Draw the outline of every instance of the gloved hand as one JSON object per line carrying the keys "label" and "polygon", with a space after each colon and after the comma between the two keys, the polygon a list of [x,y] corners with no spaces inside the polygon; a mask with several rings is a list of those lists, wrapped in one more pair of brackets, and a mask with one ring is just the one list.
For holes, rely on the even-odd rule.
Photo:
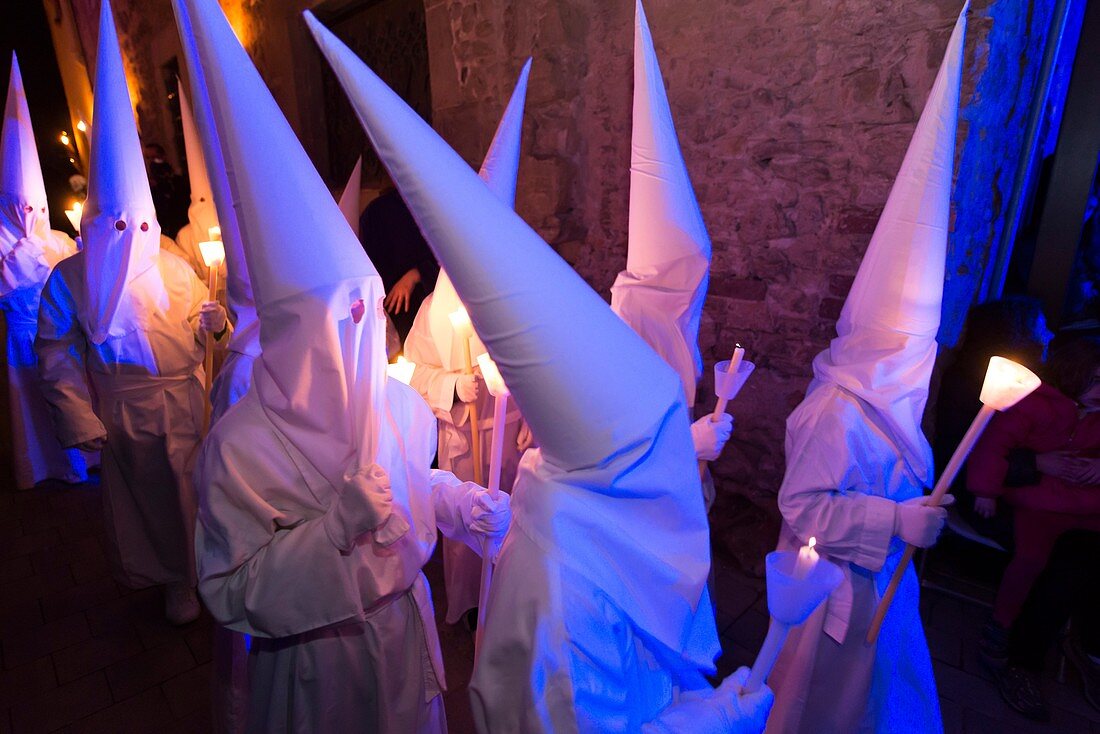
{"label": "gloved hand", "polygon": [[219,303],[215,301],[208,301],[202,304],[200,311],[199,320],[200,328],[205,332],[212,335],[220,334],[226,329],[227,323],[227,313],[225,308]]}
{"label": "gloved hand", "polygon": [[909,544],[925,549],[935,543],[947,517],[946,507],[954,502],[953,495],[945,495],[940,506],[933,507],[924,505],[928,498],[924,496],[916,497],[897,504],[894,525],[894,535]]}
{"label": "gloved hand", "polygon": [[733,417],[726,413],[722,413],[717,422],[712,422],[712,415],[709,414],[691,424],[691,433],[696,453],[696,458],[705,461],[712,461],[718,458],[731,435],[733,428]]}
{"label": "gloved hand", "polygon": [[470,403],[474,402],[479,398],[482,380],[480,376],[475,374],[468,375],[464,374],[459,376],[455,386],[456,394],[461,402],[466,403]]}
{"label": "gloved hand", "polygon": [[383,467],[373,464],[344,478],[344,483],[339,496],[330,506],[322,521],[328,536],[335,547],[342,552],[350,552],[360,537],[369,532],[375,532],[374,541],[382,545],[388,545],[403,536],[410,527],[404,518],[393,510],[393,497],[388,476]]}
{"label": "gloved hand", "polygon": [[716,691],[716,701],[721,704],[728,719],[728,731],[749,734],[756,734],[763,731],[774,700],[774,695],[771,689],[765,685],[753,693],[745,693],[741,690],[749,678],[750,670],[746,667],[741,667],[723,681]]}
{"label": "gloved hand", "polygon": [[530,428],[526,420],[522,420],[520,428],[517,437],[517,450],[522,453],[532,446],[534,445],[534,438]]}
{"label": "gloved hand", "polygon": [[471,511],[470,531],[492,538],[502,538],[506,533],[511,521],[510,497],[507,493],[501,492],[496,500],[492,498],[491,493],[486,490],[482,490],[475,495]]}

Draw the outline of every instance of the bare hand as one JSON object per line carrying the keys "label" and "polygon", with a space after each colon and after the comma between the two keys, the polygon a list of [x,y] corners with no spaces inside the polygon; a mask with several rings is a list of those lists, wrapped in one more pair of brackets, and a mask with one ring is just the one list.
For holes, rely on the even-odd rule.
{"label": "bare hand", "polygon": [[530,428],[526,420],[522,420],[520,428],[517,437],[517,450],[521,453],[525,451],[529,448],[534,445],[534,438]]}
{"label": "bare hand", "polygon": [[402,313],[409,311],[412,292],[421,279],[419,271],[415,267],[406,272],[385,297],[384,306],[387,312],[391,314]]}
{"label": "bare hand", "polygon": [[976,513],[980,516],[986,519],[990,519],[996,514],[997,508],[997,502],[995,498],[976,497],[974,501],[974,508]]}
{"label": "bare hand", "polygon": [[455,386],[456,395],[462,403],[472,403],[477,401],[480,395],[482,380],[481,375],[473,374],[468,375],[464,374],[459,376]]}
{"label": "bare hand", "polygon": [[1057,451],[1038,454],[1036,458],[1036,466],[1041,473],[1056,477],[1071,482],[1076,482],[1080,469],[1078,458],[1068,452]]}
{"label": "bare hand", "polygon": [[224,332],[227,326],[227,313],[225,308],[219,303],[215,301],[209,301],[202,304],[199,316],[199,324],[201,329],[205,332],[212,335],[216,335]]}
{"label": "bare hand", "polygon": [[1100,459],[1080,457],[1070,457],[1067,462],[1071,468],[1072,482],[1087,485],[1100,484]]}
{"label": "bare hand", "polygon": [[106,443],[107,437],[104,435],[76,444],[74,448],[84,451],[93,452],[102,450]]}

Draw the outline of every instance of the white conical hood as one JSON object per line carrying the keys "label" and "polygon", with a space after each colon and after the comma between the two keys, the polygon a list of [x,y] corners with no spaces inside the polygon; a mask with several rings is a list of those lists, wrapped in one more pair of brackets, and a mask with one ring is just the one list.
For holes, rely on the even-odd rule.
{"label": "white conical hood", "polygon": [[[165,308],[163,286],[156,268],[159,252],[160,228],[156,217],[109,0],[102,0],[94,93],[94,122],[92,126],[87,199],[84,205],[81,223],[86,279],[90,303],[84,318],[93,343],[102,343],[108,336],[119,337],[139,327],[145,322],[149,308]],[[146,281],[136,291],[132,285],[139,277]]]}
{"label": "white conical hood", "polygon": [[[261,353],[259,323],[234,204],[236,198],[229,180],[233,178],[227,169],[208,96],[205,75],[197,63],[197,54],[193,35],[181,33],[181,43],[195,100],[190,105],[181,85],[181,110],[188,110],[184,115],[185,142],[189,136],[193,142],[187,145],[190,170],[190,160],[198,159],[212,194],[217,224],[221,230],[226,262],[226,289],[228,304],[234,323],[234,329],[228,346],[229,350],[254,357]],[[193,180],[192,198],[195,192]]]}
{"label": "white conical hood", "polygon": [[220,227],[213,190],[207,167],[199,133],[197,129],[189,97],[182,84],[178,85],[181,117],[190,188],[190,203],[187,215],[197,242],[208,240],[210,228]]}
{"label": "white conical hood", "polygon": [[24,201],[34,204],[38,215],[47,215],[47,199],[33,129],[17,56],[13,50],[11,70],[4,115],[2,135],[0,139],[0,158],[3,164],[0,170],[0,195],[20,197]]}
{"label": "white conical hood", "polygon": [[362,156],[359,156],[350,174],[347,182],[340,196],[338,205],[354,234],[358,237],[361,202]]}
{"label": "white conical hood", "polygon": [[381,280],[230,26],[215,0],[175,0],[174,7],[182,38],[193,37],[197,58],[190,60],[192,67],[204,70],[207,93],[235,199],[234,205],[261,325],[262,354],[254,364],[252,386],[272,421],[332,485],[340,487],[344,475],[370,463],[376,453],[386,374],[385,325],[381,303],[384,296]]}
{"label": "white conical hood", "polygon": [[0,298],[13,291],[43,282],[50,272],[43,248],[50,233],[47,200],[25,93],[17,59],[13,51],[11,71],[0,141]]}
{"label": "white conical hood", "polygon": [[937,350],[936,337],[940,320],[947,241],[949,230],[953,166],[966,20],[965,6],[952,33],[943,61],[886,204],[837,323],[837,338],[814,361],[816,379],[837,384],[874,406],[912,469],[925,481],[932,479],[932,452],[920,427]]}
{"label": "white conical hood", "polygon": [[634,90],[630,180],[630,200],[627,266],[612,285],[612,308],[679,373],[689,405],[694,405],[696,387],[703,365],[698,346],[699,325],[707,290],[711,250],[710,241],[679,146],[653,42],[640,0],[636,6],[634,62]]}
{"label": "white conical hood", "polygon": [[[514,209],[521,151],[522,123],[531,62],[529,57],[520,74],[509,102],[501,119],[478,174],[486,185],[503,203]],[[456,336],[449,315],[463,306],[446,271],[441,269],[438,275],[429,310],[429,327],[444,369],[453,371],[464,367],[464,346]],[[471,343],[471,352],[475,357],[484,351],[484,346],[475,334]]]}
{"label": "white conical hood", "polygon": [[516,524],[545,549],[591,580],[649,637],[695,668],[710,667],[718,648],[714,621],[704,589],[709,566],[709,539],[682,388],[678,377],[534,231],[487,187],[465,162],[406,104],[307,11],[306,20],[344,88],[371,141],[439,261],[446,270],[541,447],[522,470],[513,497]]}

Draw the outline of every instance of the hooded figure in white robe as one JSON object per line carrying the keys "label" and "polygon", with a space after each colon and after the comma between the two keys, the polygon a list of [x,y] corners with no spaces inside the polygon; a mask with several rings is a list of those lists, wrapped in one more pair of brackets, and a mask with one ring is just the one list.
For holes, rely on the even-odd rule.
{"label": "hooded figure in white robe", "polygon": [[[184,232],[207,232],[214,227],[219,227],[225,255],[218,279],[219,298],[227,301],[233,329],[224,347],[218,342],[214,363],[216,373],[211,386],[211,424],[247,393],[251,380],[253,360],[260,354],[259,324],[234,205],[233,177],[222,154],[202,73],[198,72],[190,76],[194,99],[192,103],[180,84],[181,115],[192,183],[191,223],[182,229],[177,241],[182,244],[192,243],[197,252],[198,242]],[[209,278],[209,269],[204,266],[196,272],[200,277]],[[195,254],[202,263],[201,253]]]}
{"label": "hooded figure in white robe", "polygon": [[47,198],[18,61],[13,51],[11,71],[0,141],[0,308],[6,329],[6,356],[16,489],[27,489],[48,478],[74,483],[87,479],[86,460],[79,450],[63,448],[54,432],[42,390],[33,348],[40,295],[49,274],[57,262],[77,252],[76,244],[66,234],[50,230]]}
{"label": "hooded figure in white robe", "polygon": [[[465,480],[474,480],[470,404],[476,404],[481,445],[481,475],[488,482],[495,401],[478,375],[464,375],[464,347],[448,316],[463,306],[446,272],[441,269],[433,292],[421,305],[405,343],[404,355],[416,365],[410,382],[432,409],[439,422],[438,466]],[[530,58],[524,66],[481,168],[479,175],[501,200],[514,207],[520,157],[523,112],[530,67]],[[444,578],[447,602],[446,622],[453,624],[478,604],[482,563],[480,557],[463,544],[443,539]],[[504,430],[500,487],[510,493],[521,453],[520,434],[522,419],[514,401],[509,401]],[[475,335],[471,340],[471,355],[474,361],[485,349]]]}
{"label": "hooded figure in white robe", "polygon": [[[215,201],[213,189],[188,92],[181,81],[178,85],[181,120],[190,189],[190,203],[188,209],[188,223],[181,227],[168,249],[186,260],[204,283],[209,283],[209,269],[206,265],[199,246],[200,242],[210,240],[213,228],[220,227],[219,214]],[[226,268],[224,262],[218,276],[224,276]],[[224,278],[220,277],[219,283],[224,283]]]}
{"label": "hooded figure in white robe", "polygon": [[451,148],[341,42],[307,13],[310,28],[348,95],[370,139],[456,289],[541,447],[523,455],[513,493],[515,520],[501,550],[490,593],[487,616],[470,689],[475,721],[480,732],[760,732],[770,703],[770,691],[738,696],[745,668],[714,690],[703,675],[713,672],[719,644],[706,582],[710,563],[708,531],[681,380],[536,233],[502,202]]}
{"label": "hooded figure in white robe", "polygon": [[838,321],[836,339],[814,361],[814,379],[804,400],[788,418],[786,442],[787,469],[778,497],[784,522],[778,547],[791,551],[815,536],[817,552],[842,568],[845,580],[803,626],[791,632],[770,680],[776,692],[776,705],[767,730],[774,733],[939,732],[942,724],[930,657],[918,610],[919,586],[914,570],[908,568],[874,646],[865,641],[878,601],[902,556],[905,542],[924,547],[933,544],[946,516],[943,508],[923,506],[924,490],[934,482],[932,450],[920,427],[937,350],[936,337],[940,321],[965,23],[965,8],[955,27],[941,67],[889,197]]}
{"label": "hooded figure in white robe", "polygon": [[247,394],[214,425],[202,449],[196,474],[201,505],[197,542],[201,593],[215,619],[230,628],[251,635],[249,732],[302,731],[445,732],[441,693],[444,681],[431,601],[421,569],[435,547],[438,531],[464,538],[473,548],[504,533],[509,517],[507,496],[494,503],[486,491],[430,467],[435,450],[435,425],[429,409],[413,389],[386,376],[383,284],[214,0],[176,0],[174,6],[189,69],[202,68],[222,153],[234,177],[236,213],[260,319],[262,352],[253,365],[253,383]]}
{"label": "hooded figure in white robe", "polygon": [[[680,375],[690,413],[695,404],[697,382],[704,366],[698,345],[698,331],[708,287],[711,245],[680,149],[650,30],[640,0],[636,4],[634,63],[634,83],[627,266],[612,286],[611,308],[653,348]],[[691,430],[697,458],[706,461],[717,459],[731,435],[733,420],[726,412],[715,422],[709,413],[692,423]],[[714,482],[707,468],[701,477],[707,509],[714,501]]]}
{"label": "hooded figure in white robe", "polygon": [[204,336],[200,323],[214,332],[225,331],[225,314],[207,301],[207,290],[183,260],[159,249],[160,234],[126,84],[110,3],[105,0],[101,10],[88,192],[81,223],[84,250],[56,266],[42,295],[36,349],[57,432],[63,445],[95,448],[103,443],[102,480],[105,513],[116,578],[134,588],[166,583],[166,615],[175,623],[190,621],[200,612],[195,594],[194,545],[195,500],[191,472],[202,425]]}

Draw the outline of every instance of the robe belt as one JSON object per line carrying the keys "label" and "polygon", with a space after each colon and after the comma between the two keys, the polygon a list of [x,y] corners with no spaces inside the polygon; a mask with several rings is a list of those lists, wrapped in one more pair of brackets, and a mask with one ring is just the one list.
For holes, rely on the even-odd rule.
{"label": "robe belt", "polygon": [[153,390],[162,390],[170,387],[182,385],[189,381],[199,381],[194,372],[182,375],[165,376],[144,374],[106,373],[92,370],[90,373],[97,388],[103,388],[114,394],[137,393]]}

